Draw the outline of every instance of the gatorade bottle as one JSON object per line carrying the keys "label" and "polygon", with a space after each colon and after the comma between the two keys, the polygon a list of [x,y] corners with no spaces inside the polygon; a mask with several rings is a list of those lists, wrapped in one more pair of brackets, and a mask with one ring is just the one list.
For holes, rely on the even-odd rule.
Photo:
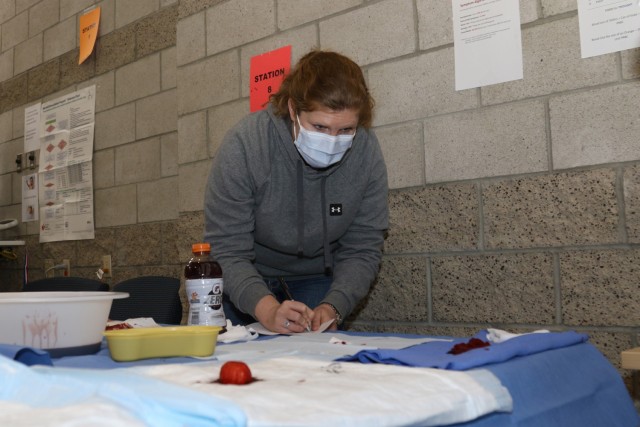
{"label": "gatorade bottle", "polygon": [[225,329],[226,321],[222,305],[223,291],[223,278],[221,266],[210,257],[210,243],[197,243],[192,245],[192,251],[193,255],[185,267],[185,287],[189,306],[188,325],[195,325],[219,326]]}

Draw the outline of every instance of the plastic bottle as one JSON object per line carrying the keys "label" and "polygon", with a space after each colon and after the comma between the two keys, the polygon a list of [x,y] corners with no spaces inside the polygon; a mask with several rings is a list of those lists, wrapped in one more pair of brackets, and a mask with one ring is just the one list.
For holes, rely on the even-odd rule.
{"label": "plastic bottle", "polygon": [[192,251],[193,255],[185,267],[185,287],[189,304],[188,325],[195,325],[219,326],[225,329],[226,321],[222,303],[223,295],[223,278],[221,266],[210,257],[210,243],[197,243],[192,245]]}

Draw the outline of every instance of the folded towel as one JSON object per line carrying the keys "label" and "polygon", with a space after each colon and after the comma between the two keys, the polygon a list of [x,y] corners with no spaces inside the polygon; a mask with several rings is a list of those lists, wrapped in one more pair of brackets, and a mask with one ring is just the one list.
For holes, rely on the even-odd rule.
{"label": "folded towel", "polygon": [[[512,338],[504,342],[495,344],[456,355],[448,354],[449,350],[456,344],[468,341],[468,338],[457,339],[450,342],[434,341],[413,346],[398,350],[377,349],[373,350],[364,350],[352,355],[339,358],[337,361],[358,361],[362,363],[375,363],[457,370],[465,370],[494,363],[504,362],[515,357],[533,354],[552,349],[564,347],[587,341],[588,336],[571,331],[566,332],[526,334]],[[473,337],[486,341],[488,332],[484,329]]]}
{"label": "folded towel", "polygon": [[0,355],[4,356],[22,363],[29,366],[36,365],[40,365],[53,366],[50,355],[47,351],[39,349],[18,345],[0,344]]}
{"label": "folded towel", "polygon": [[[522,334],[512,333],[500,329],[488,328],[487,339],[492,343],[500,343],[519,336],[524,335],[527,333]],[[548,333],[551,331],[545,330],[537,330],[530,333]]]}
{"label": "folded towel", "polygon": [[244,326],[240,325],[233,326],[231,321],[227,319],[226,322],[226,332],[222,334],[218,334],[217,342],[228,343],[240,342],[253,340],[258,338],[259,334],[251,329]]}
{"label": "folded towel", "polygon": [[168,427],[179,426],[246,426],[246,415],[238,406],[229,400],[205,394],[166,382],[136,374],[127,370],[100,370],[44,367],[45,366],[28,367],[0,355],[0,376],[2,383],[0,390],[0,402],[18,403],[36,408],[60,408],[97,399],[123,410],[150,426]]}

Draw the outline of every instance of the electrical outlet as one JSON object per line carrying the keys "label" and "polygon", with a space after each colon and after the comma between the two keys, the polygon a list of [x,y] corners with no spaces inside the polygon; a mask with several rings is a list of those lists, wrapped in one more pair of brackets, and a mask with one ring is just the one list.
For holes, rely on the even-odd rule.
{"label": "electrical outlet", "polygon": [[103,277],[110,277],[112,276],[111,265],[111,255],[103,255],[102,260],[102,266],[101,268],[103,272]]}
{"label": "electrical outlet", "polygon": [[63,271],[63,276],[65,277],[69,277],[70,275],[70,260],[66,259],[64,259],[62,263],[66,266],[65,267]]}
{"label": "electrical outlet", "polygon": [[44,261],[44,265],[45,277],[47,278],[52,277],[55,275],[55,271],[52,269],[54,265],[54,263],[53,259],[45,259]]}

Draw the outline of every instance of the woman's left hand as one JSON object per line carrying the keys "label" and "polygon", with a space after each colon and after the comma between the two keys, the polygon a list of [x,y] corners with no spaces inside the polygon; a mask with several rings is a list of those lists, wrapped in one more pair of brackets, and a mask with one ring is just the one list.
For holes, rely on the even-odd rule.
{"label": "woman's left hand", "polygon": [[[326,304],[319,304],[314,310],[314,316],[311,324],[311,328],[313,331],[318,330],[323,323],[332,319],[336,319],[335,312],[332,307]],[[334,321],[327,330],[337,330],[337,323]]]}

